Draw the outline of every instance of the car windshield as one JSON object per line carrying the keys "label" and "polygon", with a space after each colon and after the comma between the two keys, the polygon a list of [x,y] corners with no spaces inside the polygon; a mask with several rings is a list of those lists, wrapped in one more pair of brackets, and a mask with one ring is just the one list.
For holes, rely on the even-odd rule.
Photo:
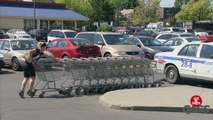
{"label": "car windshield", "polygon": [[186,39],[188,42],[199,41],[199,39],[195,37],[196,38],[186,38]]}
{"label": "car windshield", "polygon": [[48,33],[48,31],[46,30],[39,30],[38,33],[42,35],[47,35]]}
{"label": "car windshield", "polygon": [[103,35],[103,36],[105,40],[108,45],[132,45],[129,40],[128,38],[123,35],[115,34],[112,34],[108,35]]}
{"label": "car windshield", "polygon": [[69,38],[74,38],[75,37],[77,33],[75,32],[64,32],[68,39]]}
{"label": "car windshield", "polygon": [[89,40],[83,39],[74,39],[70,40],[73,45],[76,46],[91,46],[92,44]]}
{"label": "car windshield", "polygon": [[142,43],[146,46],[162,46],[162,43],[156,39],[152,38],[139,38]]}
{"label": "car windshield", "polygon": [[13,40],[12,42],[11,40],[11,45],[13,50],[28,50],[36,48],[36,44],[31,40]]}

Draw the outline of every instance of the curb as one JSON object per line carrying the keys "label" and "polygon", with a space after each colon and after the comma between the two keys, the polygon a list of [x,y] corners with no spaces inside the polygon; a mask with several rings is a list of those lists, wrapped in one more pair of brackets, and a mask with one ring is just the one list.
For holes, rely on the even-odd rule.
{"label": "curb", "polygon": [[[105,101],[101,99],[101,96],[99,99],[99,103],[106,107],[108,107],[112,109],[123,110],[139,111],[151,111],[166,112],[181,112],[185,113],[183,112],[188,113],[184,111],[183,107],[171,107],[157,106],[155,107],[151,106],[153,107],[145,106],[127,106],[115,105],[108,103]],[[209,108],[211,109],[208,109],[208,111],[204,113],[205,112],[194,111],[196,112],[190,112],[192,113],[196,113],[209,114],[213,114],[213,108]]]}

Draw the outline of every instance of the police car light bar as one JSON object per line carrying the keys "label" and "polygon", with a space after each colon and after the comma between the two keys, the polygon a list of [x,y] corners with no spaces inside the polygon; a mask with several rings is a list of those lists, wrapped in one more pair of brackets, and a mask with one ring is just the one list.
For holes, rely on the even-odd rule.
{"label": "police car light bar", "polygon": [[213,43],[213,35],[208,35],[210,36],[199,36],[199,39],[204,42],[208,42],[212,41]]}

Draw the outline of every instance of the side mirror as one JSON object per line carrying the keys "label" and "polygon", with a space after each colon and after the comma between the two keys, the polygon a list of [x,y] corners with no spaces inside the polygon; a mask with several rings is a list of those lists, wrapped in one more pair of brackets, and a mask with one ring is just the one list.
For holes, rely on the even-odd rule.
{"label": "side mirror", "polygon": [[140,48],[141,48],[141,45],[140,44],[136,45]]}
{"label": "side mirror", "polygon": [[213,55],[212,54],[210,58],[213,59]]}
{"label": "side mirror", "polygon": [[105,45],[103,41],[100,41],[96,44],[101,45],[103,45],[101,46]]}

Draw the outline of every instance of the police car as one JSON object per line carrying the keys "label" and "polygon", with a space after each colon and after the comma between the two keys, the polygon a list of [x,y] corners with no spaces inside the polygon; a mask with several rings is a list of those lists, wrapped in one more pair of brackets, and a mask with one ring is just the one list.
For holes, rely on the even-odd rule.
{"label": "police car", "polygon": [[202,80],[213,81],[213,36],[200,36],[200,41],[187,43],[187,44],[182,45],[171,52],[167,52],[157,53],[154,58],[157,62],[157,68],[164,71],[167,82],[172,83],[176,83],[183,78],[189,78]]}

